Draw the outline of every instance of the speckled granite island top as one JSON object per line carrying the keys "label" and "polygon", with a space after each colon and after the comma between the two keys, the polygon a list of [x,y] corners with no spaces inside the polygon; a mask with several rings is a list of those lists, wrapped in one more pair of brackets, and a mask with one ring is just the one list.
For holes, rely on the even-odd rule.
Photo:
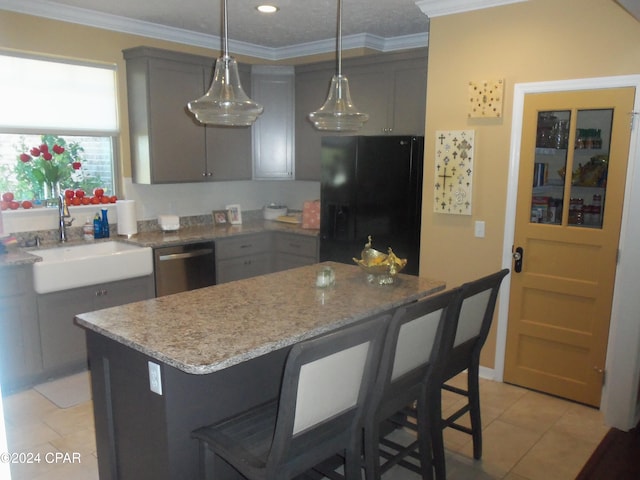
{"label": "speckled granite island top", "polygon": [[325,290],[314,286],[319,265],[308,266],[130,304],[78,315],[76,319],[78,324],[185,372],[193,374],[208,374],[237,364],[393,308],[444,289],[444,282],[400,274],[393,285],[382,286],[372,285],[367,282],[365,273],[355,266],[331,262],[324,262],[335,270],[336,285]]}

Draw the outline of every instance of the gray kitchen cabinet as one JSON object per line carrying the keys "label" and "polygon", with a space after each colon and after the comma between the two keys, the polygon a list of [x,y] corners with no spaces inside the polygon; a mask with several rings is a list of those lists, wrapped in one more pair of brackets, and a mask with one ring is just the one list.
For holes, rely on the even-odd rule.
{"label": "gray kitchen cabinet", "polygon": [[334,69],[331,65],[317,64],[302,68],[296,67],[295,102],[295,174],[296,180],[302,180],[319,181],[321,176],[321,138],[323,134],[315,129],[308,119],[308,115],[321,107],[326,99]]}
{"label": "gray kitchen cabinet", "polygon": [[7,393],[29,382],[30,378],[39,375],[42,371],[42,362],[39,337],[37,311],[35,300],[36,295],[33,287],[32,264],[24,265],[8,266],[0,268],[0,281],[2,285],[0,292],[0,382],[3,387],[3,393]]}
{"label": "gray kitchen cabinet", "polygon": [[319,254],[319,245],[318,238],[314,236],[308,236],[279,232],[274,233],[274,260],[273,271],[280,271],[307,265],[310,265],[318,262]]}
{"label": "gray kitchen cabinet", "polygon": [[215,240],[216,256],[216,283],[219,284],[269,273],[271,269],[271,236],[267,233],[241,235]]}
{"label": "gray kitchen cabinet", "polygon": [[294,68],[289,66],[278,66],[256,65],[252,67],[252,98],[264,106],[264,111],[252,127],[253,139],[253,178],[258,180],[281,179],[293,180],[294,174]]}
{"label": "gray kitchen cabinet", "polygon": [[[187,109],[188,102],[200,98],[209,87],[213,70],[214,60],[210,58],[147,47],[137,47],[122,51],[126,62],[130,138],[133,182],[144,184],[192,182],[223,180],[242,180],[251,178],[251,128],[213,127],[201,125]],[[246,66],[240,66],[240,73],[243,86],[247,91],[250,87],[250,72]]]}
{"label": "gray kitchen cabinet", "polygon": [[295,121],[296,129],[295,167],[297,180],[320,181],[320,173],[321,137],[328,135],[424,135],[425,125],[427,49],[417,49],[404,52],[361,57],[343,60],[343,73],[348,78],[353,102],[361,111],[369,115],[369,119],[359,131],[342,133],[334,132],[322,132],[315,130],[307,118],[310,112],[318,109],[326,99],[331,78],[335,72],[335,62],[326,62],[296,67],[296,117]]}
{"label": "gray kitchen cabinet", "polygon": [[75,324],[74,317],[78,314],[152,298],[155,296],[153,275],[136,278],[38,295],[37,302],[43,370],[45,376],[54,376],[85,368],[87,364],[85,330]]}
{"label": "gray kitchen cabinet", "polygon": [[417,58],[411,56],[396,54],[391,58],[384,56],[367,57],[369,64],[353,65],[348,74],[353,103],[362,111],[369,114],[369,119],[358,133],[360,135],[424,135],[426,94],[426,80],[427,66],[425,54]]}

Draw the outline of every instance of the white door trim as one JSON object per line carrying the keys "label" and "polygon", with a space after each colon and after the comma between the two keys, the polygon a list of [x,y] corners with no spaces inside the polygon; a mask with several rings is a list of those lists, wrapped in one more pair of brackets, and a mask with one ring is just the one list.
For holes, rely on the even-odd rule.
{"label": "white door trim", "polygon": [[[640,416],[638,396],[638,385],[640,369],[640,296],[637,289],[640,284],[640,197],[640,127],[640,118],[636,118],[636,126],[632,132],[624,200],[624,205],[619,248],[621,252],[617,269],[606,364],[607,382],[603,391],[601,409],[608,425],[625,430],[632,428],[637,424]],[[502,261],[503,267],[512,268],[512,248],[514,240],[515,221],[519,171],[522,123],[525,95],[533,93],[627,87],[636,87],[634,112],[640,112],[640,75],[619,76],[516,84],[514,88],[508,179]],[[500,290],[497,330],[494,378],[503,382],[510,288],[510,276]]]}

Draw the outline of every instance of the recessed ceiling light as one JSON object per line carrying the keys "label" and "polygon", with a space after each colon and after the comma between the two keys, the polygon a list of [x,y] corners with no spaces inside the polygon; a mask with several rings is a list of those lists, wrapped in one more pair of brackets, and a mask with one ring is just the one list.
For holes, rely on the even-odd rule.
{"label": "recessed ceiling light", "polygon": [[257,10],[262,13],[274,13],[278,11],[278,7],[271,5],[263,4],[265,5],[260,5],[256,7]]}

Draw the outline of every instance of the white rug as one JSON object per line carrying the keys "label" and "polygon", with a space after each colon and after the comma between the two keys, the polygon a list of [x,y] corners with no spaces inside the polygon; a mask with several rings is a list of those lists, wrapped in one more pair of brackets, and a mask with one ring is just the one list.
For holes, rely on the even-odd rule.
{"label": "white rug", "polygon": [[33,388],[60,408],[69,408],[91,400],[90,374],[89,371],[85,371],[38,385]]}

